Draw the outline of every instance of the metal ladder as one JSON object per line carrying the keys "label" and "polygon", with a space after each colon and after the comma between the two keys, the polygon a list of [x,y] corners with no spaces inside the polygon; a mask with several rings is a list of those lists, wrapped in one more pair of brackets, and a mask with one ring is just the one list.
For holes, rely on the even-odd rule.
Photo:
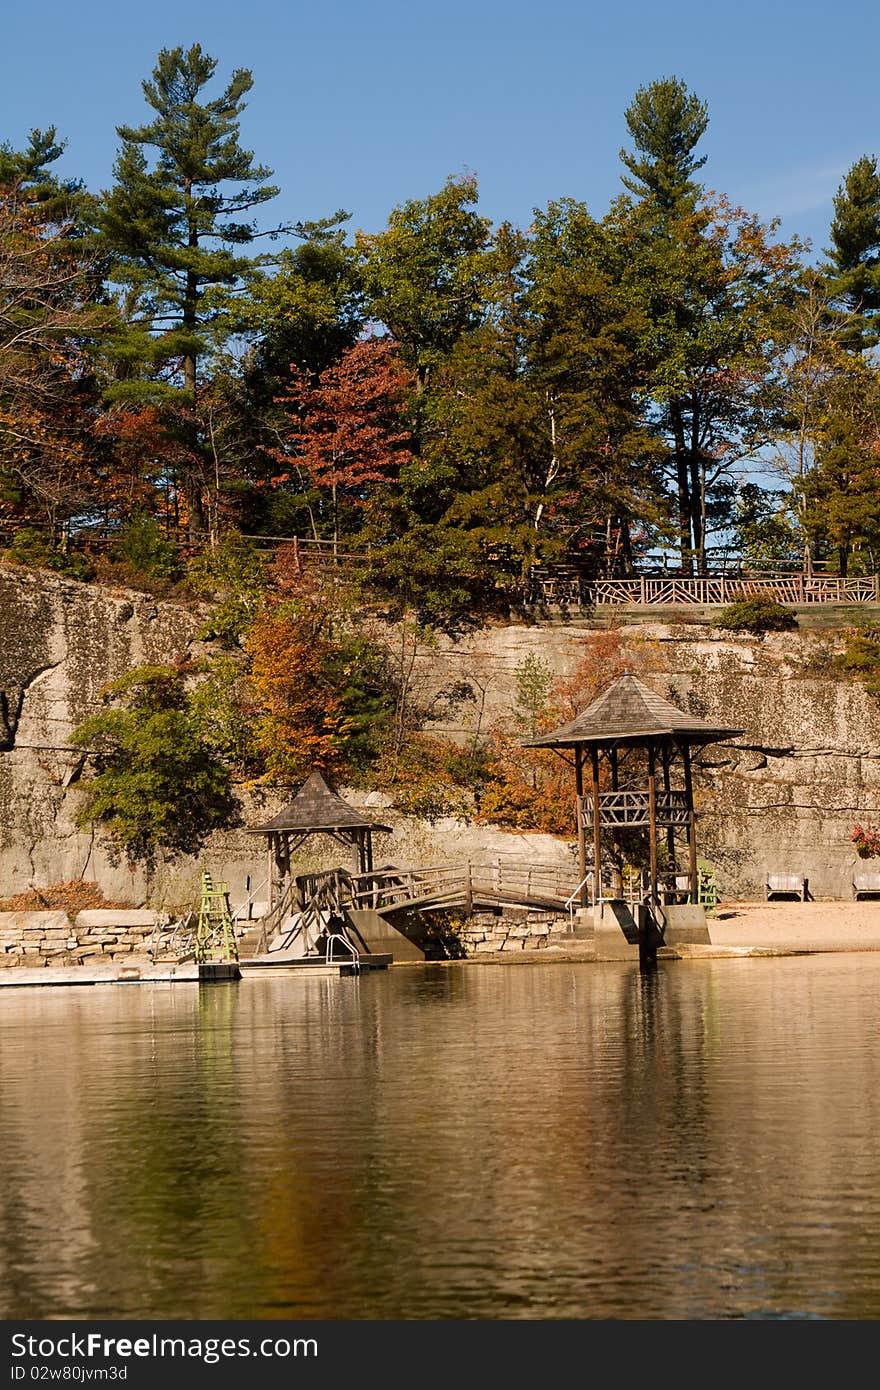
{"label": "metal ladder", "polygon": [[222,882],[214,883],[210,873],[204,871],[201,876],[201,893],[195,941],[195,961],[199,964],[218,959],[227,962],[238,962],[238,949],[229,901],[228,884]]}

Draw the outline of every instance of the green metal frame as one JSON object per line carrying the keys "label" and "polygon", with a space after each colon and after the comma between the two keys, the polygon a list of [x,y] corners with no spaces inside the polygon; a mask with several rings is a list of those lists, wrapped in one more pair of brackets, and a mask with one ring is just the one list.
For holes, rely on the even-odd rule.
{"label": "green metal frame", "polygon": [[204,871],[201,876],[201,893],[195,945],[195,961],[200,964],[210,961],[237,962],[239,958],[234,926],[229,903],[228,884],[223,882],[214,883],[211,874]]}

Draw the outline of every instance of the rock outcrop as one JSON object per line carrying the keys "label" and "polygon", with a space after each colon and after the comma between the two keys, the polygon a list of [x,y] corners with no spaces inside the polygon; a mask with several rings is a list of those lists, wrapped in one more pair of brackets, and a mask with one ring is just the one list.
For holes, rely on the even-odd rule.
{"label": "rock outcrop", "polygon": [[[841,629],[733,637],[703,623],[640,622],[610,632],[582,622],[499,626],[425,650],[419,658],[423,691],[439,690],[461,681],[470,683],[478,698],[459,707],[447,734],[465,740],[508,712],[515,698],[517,665],[528,655],[538,656],[558,678],[571,677],[585,658],[602,667],[611,651],[667,698],[696,714],[741,728],[743,735],[702,753],[697,780],[699,852],[717,866],[722,896],[762,896],[768,871],[803,872],[815,897],[849,898],[858,861],[850,838],[854,822],[880,819],[880,705],[862,686],[835,678],[828,657],[841,640]],[[103,685],[139,664],[170,662],[196,649],[202,617],[185,605],[159,602],[132,591],[107,590],[17,568],[4,568],[0,578],[0,895],[80,877],[97,880],[111,897],[160,907],[196,895],[200,861],[182,859],[147,880],[142,871],[112,862],[99,838],[77,831],[74,819],[87,752],[69,745],[71,731],[100,705]],[[511,833],[448,820],[430,826],[389,812],[378,795],[359,798],[395,830],[376,841],[376,863],[439,862],[453,858],[507,857],[575,863],[571,844],[550,837]],[[263,842],[243,830],[214,836],[202,858],[238,901],[265,876]],[[244,812],[245,825],[258,823],[287,799],[281,792],[254,794]],[[336,845],[309,845],[303,868],[339,861]]]}

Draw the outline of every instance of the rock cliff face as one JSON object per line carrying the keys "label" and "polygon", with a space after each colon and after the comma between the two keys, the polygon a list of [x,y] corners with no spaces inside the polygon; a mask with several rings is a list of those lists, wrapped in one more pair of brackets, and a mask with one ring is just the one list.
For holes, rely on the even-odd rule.
{"label": "rock cliff face", "polygon": [[[505,714],[515,699],[517,665],[528,655],[538,656],[559,677],[571,677],[584,658],[602,666],[614,655],[681,708],[744,730],[741,736],[703,752],[697,780],[699,853],[717,865],[722,895],[763,895],[767,872],[802,872],[816,897],[850,897],[853,871],[860,865],[850,839],[853,822],[880,818],[880,705],[859,686],[832,678],[827,659],[842,633],[810,630],[756,637],[734,637],[702,624],[643,623],[601,632],[583,623],[493,627],[457,643],[444,642],[420,655],[421,683],[428,693],[462,680],[471,683],[478,700],[460,708],[450,734],[461,739]],[[109,896],[138,901],[193,891],[200,863],[182,860],[148,884],[142,873],[111,862],[99,840],[77,831],[73,821],[85,757],[67,743],[73,727],[100,705],[100,687],[137,664],[171,661],[196,645],[200,616],[181,606],[8,567],[0,575],[0,894],[81,877],[98,881]],[[452,857],[486,858],[495,855],[574,862],[571,845],[551,837],[508,833],[449,821],[431,827],[388,813],[376,796],[359,798],[395,829],[376,843],[376,862],[439,862]],[[264,875],[262,841],[241,831],[215,836],[202,859],[218,877],[226,877],[237,895]],[[245,825],[257,824],[287,799],[278,793],[256,797],[244,808]],[[314,844],[302,867],[338,861],[336,846]]]}
{"label": "rock cliff face", "polygon": [[880,705],[861,685],[834,678],[829,661],[843,643],[844,630],[810,629],[760,636],[732,635],[701,623],[643,623],[612,630],[591,629],[585,624],[497,628],[454,645],[443,654],[458,679],[471,680],[485,697],[485,721],[514,702],[516,666],[529,654],[542,659],[559,677],[571,677],[584,659],[599,663],[613,655],[670,701],[695,715],[741,729],[743,734],[723,744],[711,745],[699,756],[696,782],[699,852],[717,866],[722,893],[763,896],[768,872],[804,873],[815,897],[851,897],[853,871],[861,865],[850,838],[854,822],[880,818]]}
{"label": "rock cliff face", "polygon": [[112,867],[101,845],[75,829],[76,785],[84,766],[84,755],[67,742],[77,724],[101,707],[101,687],[138,664],[169,662],[183,653],[195,638],[199,618],[180,606],[157,603],[137,593],[105,590],[15,568],[0,568],[0,843],[0,890],[5,896],[26,888],[78,878],[97,879],[110,895],[142,894],[143,887],[126,867]]}

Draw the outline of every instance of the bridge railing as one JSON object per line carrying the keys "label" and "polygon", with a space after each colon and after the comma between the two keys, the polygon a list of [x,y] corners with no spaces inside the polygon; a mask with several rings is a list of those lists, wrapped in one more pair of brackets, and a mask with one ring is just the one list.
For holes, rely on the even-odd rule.
{"label": "bridge railing", "polygon": [[468,861],[410,868],[387,867],[351,877],[349,887],[352,906],[382,908],[415,901],[429,900],[435,904],[445,901],[467,905],[476,898],[521,898],[525,901],[543,900],[562,903],[572,891],[576,877],[575,871],[564,865],[530,865],[525,863],[495,860],[483,862]]}

